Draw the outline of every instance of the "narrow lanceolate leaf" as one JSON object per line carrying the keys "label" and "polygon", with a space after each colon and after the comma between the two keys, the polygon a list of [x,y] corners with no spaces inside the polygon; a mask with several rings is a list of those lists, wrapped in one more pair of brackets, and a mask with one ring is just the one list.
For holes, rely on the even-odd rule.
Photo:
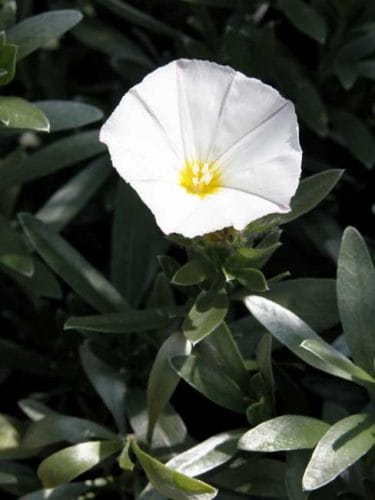
{"label": "narrow lanceolate leaf", "polygon": [[22,275],[30,277],[33,273],[34,270],[33,259],[21,237],[11,225],[11,223],[4,217],[0,213],[0,265],[10,269]]}
{"label": "narrow lanceolate leaf", "polygon": [[264,294],[265,297],[287,308],[300,317],[315,330],[322,331],[336,325],[339,321],[339,316],[337,308],[336,289],[336,280],[329,279],[300,278],[281,282],[272,286],[272,289]]}
{"label": "narrow lanceolate leaf", "polygon": [[304,340],[311,338],[320,341],[320,337],[302,320],[288,309],[274,302],[263,297],[253,296],[248,296],[244,301],[245,305],[257,320],[274,336],[296,354],[302,358],[304,352],[300,345]]}
{"label": "narrow lanceolate leaf", "polygon": [[14,418],[4,414],[0,414],[0,450],[17,447],[20,444],[21,430],[20,422]]}
{"label": "narrow lanceolate leaf", "polygon": [[155,425],[161,413],[170,399],[177,386],[180,378],[172,368],[169,363],[169,359],[174,356],[181,355],[189,355],[191,351],[191,343],[180,332],[176,332],[166,339],[159,350],[154,362],[149,376],[147,388],[148,420],[148,439],[151,443]]}
{"label": "narrow lanceolate leaf", "polygon": [[138,25],[151,31],[160,34],[179,39],[183,37],[180,31],[176,30],[161,22],[157,19],[145,13],[126,2],[118,0],[96,0],[97,3],[101,4],[110,10],[118,16],[133,24]]}
{"label": "narrow lanceolate leaf", "polygon": [[136,43],[130,38],[125,35],[124,30],[119,31],[112,26],[104,23],[96,17],[87,17],[82,22],[72,30],[72,34],[83,44],[91,49],[99,51],[116,60],[117,64],[122,61],[131,61],[142,67],[149,69],[154,67],[154,63],[146,54],[140,45]]}
{"label": "narrow lanceolate leaf", "polygon": [[206,360],[199,355],[191,355],[189,356],[179,356],[171,358],[171,364],[176,371],[186,382],[211,400],[220,405],[235,412],[244,413],[246,409],[246,404],[243,392],[234,380],[227,375],[224,370],[222,371],[215,370],[208,364]]}
{"label": "narrow lanceolate leaf", "polygon": [[355,115],[343,109],[333,109],[330,115],[332,131],[332,137],[345,147],[359,160],[368,168],[373,168],[375,161],[375,138],[371,131],[363,121]]}
{"label": "narrow lanceolate leaf", "polygon": [[301,181],[295,195],[292,200],[291,205],[292,209],[290,213],[281,216],[281,224],[287,223],[298,218],[311,210],[322,201],[335,186],[340,179],[343,173],[343,170],[335,169],[330,169],[309,177]]}
{"label": "narrow lanceolate leaf", "polygon": [[41,402],[37,400],[29,398],[25,398],[18,401],[17,403],[20,408],[25,415],[32,421],[37,421],[43,419],[48,416],[53,415],[57,416],[61,414],[53,410]]}
{"label": "narrow lanceolate leaf", "polygon": [[[13,496],[20,498],[23,493],[34,490],[39,487],[40,484],[36,476],[31,468],[20,463],[9,461],[1,461],[0,484],[0,489],[4,492],[10,493]],[[3,493],[2,497],[8,498],[7,494]]]}
{"label": "narrow lanceolate leaf", "polygon": [[313,6],[308,4],[301,0],[278,0],[277,6],[286,16],[293,25],[299,30],[314,39],[320,43],[324,43],[326,39],[327,29],[325,21]]}
{"label": "narrow lanceolate leaf", "polygon": [[273,408],[275,401],[275,382],[273,373],[272,358],[272,335],[265,333],[260,340],[256,348],[255,355],[256,362],[258,366],[259,372],[262,377],[266,387],[268,390],[268,395],[270,399],[270,402]]}
{"label": "narrow lanceolate leaf", "polygon": [[68,482],[95,466],[105,459],[121,449],[122,444],[120,440],[114,441],[94,441],[78,444],[59,451],[51,455],[42,462],[38,469],[38,475],[45,488],[52,488]]}
{"label": "narrow lanceolate leaf", "polygon": [[352,61],[348,61],[337,59],[334,63],[332,68],[333,72],[338,78],[341,84],[345,90],[351,89],[357,80],[359,76],[359,71],[358,73],[357,65]]}
{"label": "narrow lanceolate leaf", "polygon": [[[180,449],[192,444],[192,440],[188,434],[186,427],[183,421],[170,404],[168,404],[159,418],[155,428],[152,445],[153,449],[162,449],[178,447]],[[146,391],[138,389],[130,389],[129,392],[126,405],[126,412],[130,423],[136,437],[140,441],[144,442],[147,438],[148,417],[147,406],[147,398]]]}
{"label": "narrow lanceolate leaf", "polygon": [[80,348],[80,357],[83,368],[88,378],[98,394],[112,415],[120,432],[124,432],[126,428],[125,401],[127,393],[127,388],[122,374],[115,368],[106,364],[103,360],[99,359],[92,351],[88,342],[85,342]]}
{"label": "narrow lanceolate leaf", "polygon": [[13,78],[15,73],[18,46],[10,44],[5,44],[2,46],[0,46],[0,86],[6,85],[11,82]]}
{"label": "narrow lanceolate leaf", "polygon": [[161,495],[174,500],[209,500],[217,495],[217,490],[208,484],[196,479],[192,478],[181,473],[166,466],[141,450],[133,439],[131,445],[133,451],[145,472],[150,482]]}
{"label": "narrow lanceolate leaf", "polygon": [[178,269],[174,275],[171,281],[174,284],[184,286],[196,285],[205,281],[211,277],[215,275],[215,270],[211,262],[201,259],[195,259],[188,262]]}
{"label": "narrow lanceolate leaf", "polygon": [[168,326],[172,319],[181,316],[180,309],[176,307],[168,309],[166,308],[139,310],[130,310],[123,313],[116,313],[99,315],[76,317],[69,318],[65,324],[65,329],[77,329],[89,332],[111,333],[118,334],[154,330]]}
{"label": "narrow lanceolate leaf", "polygon": [[307,80],[302,80],[297,83],[296,98],[296,107],[299,114],[309,127],[322,137],[327,136],[328,130],[328,114],[317,88],[312,83]]}
{"label": "narrow lanceolate leaf", "polygon": [[[301,278],[280,282],[272,286],[271,290],[259,295],[263,296],[282,306],[286,307],[309,325],[317,332],[321,332],[339,323],[339,316],[337,308],[336,289],[336,280],[330,279],[323,279]],[[252,356],[255,345],[262,334],[262,330],[258,322],[250,315],[230,324],[242,352]]]}
{"label": "narrow lanceolate leaf", "polygon": [[374,341],[375,333],[374,319],[375,315],[375,270],[370,255],[360,234],[353,228],[347,228],[344,234],[340,250],[338,265],[337,287],[338,303],[345,336],[355,362],[369,373],[375,375],[374,361],[375,357],[375,345]]}
{"label": "narrow lanceolate leaf", "polygon": [[[116,202],[112,236],[112,246],[111,279],[116,287],[124,296],[131,305],[137,307],[145,291],[150,284],[157,269],[157,255],[166,251],[168,244],[166,239],[156,225],[152,214],[131,187],[121,182],[119,186]],[[147,233],[147,240],[144,239]]]}
{"label": "narrow lanceolate leaf", "polygon": [[237,442],[243,431],[236,430],[225,432],[211,437],[197,445],[187,450],[168,461],[166,466],[193,477],[203,474],[231,460],[237,454]]}
{"label": "narrow lanceolate leaf", "polygon": [[250,296],[245,299],[245,304],[257,320],[266,328],[282,343],[303,360],[316,368],[336,376],[349,380],[355,381],[366,386],[374,383],[371,376],[355,365],[317,335],[308,325],[292,312],[285,308],[269,300],[262,297]]}
{"label": "narrow lanceolate leaf", "polygon": [[14,279],[24,291],[25,293],[33,299],[40,297],[44,297],[61,300],[62,294],[61,286],[54,273],[40,259],[35,256],[33,260],[34,271],[31,277],[26,277],[12,273]]}
{"label": "narrow lanceolate leaf", "polygon": [[53,270],[84,300],[94,308],[102,312],[108,312],[124,310],[127,306],[124,300],[108,281],[94,268],[74,249],[63,239],[42,223],[29,214],[21,214],[20,221],[29,240],[35,249]]}
{"label": "narrow lanceolate leaf", "polygon": [[93,157],[100,153],[105,151],[105,146],[98,141],[98,131],[91,130],[60,139],[54,142],[33,154],[16,163],[12,162],[1,167],[2,188],[25,183],[56,172]]}
{"label": "narrow lanceolate leaf", "polygon": [[151,308],[167,308],[175,306],[175,299],[173,291],[168,279],[163,272],[159,272],[155,278],[154,282],[147,301],[147,306]]}
{"label": "narrow lanceolate leaf", "polygon": [[364,455],[375,445],[375,419],[365,414],[358,414],[352,415],[334,424],[326,433],[319,442],[306,469],[303,479],[303,488],[306,490],[314,490],[321,487],[330,482]]}
{"label": "narrow lanceolate leaf", "polygon": [[43,13],[26,19],[12,27],[7,32],[7,41],[19,47],[18,56],[18,60],[22,59],[51,40],[56,39],[75,25],[82,19],[82,15],[78,10],[57,10]]}
{"label": "narrow lanceolate leaf", "polygon": [[75,217],[91,198],[102,186],[108,178],[112,171],[109,167],[109,161],[107,156],[102,156],[92,161],[89,165],[74,176],[61,188],[52,195],[37,213],[36,217],[43,222],[56,231],[60,231]]}
{"label": "narrow lanceolate leaf", "polygon": [[0,122],[8,128],[23,129],[31,129],[41,131],[48,132],[50,127],[48,119],[42,111],[35,105],[19,97],[9,97],[5,96],[0,98]]}
{"label": "narrow lanceolate leaf", "polygon": [[358,62],[356,66],[357,70],[362,77],[368,78],[372,80],[375,80],[375,61],[373,60],[365,60],[365,61]]}
{"label": "narrow lanceolate leaf", "polygon": [[291,211],[286,214],[273,214],[265,216],[250,224],[249,228],[260,229],[272,227],[290,222],[300,217],[314,208],[320,203],[335,186],[343,174],[343,170],[331,169],[319,173],[302,180],[299,185],[295,194],[291,201]]}
{"label": "narrow lanceolate leaf", "polygon": [[304,492],[302,489],[302,478],[311,455],[311,450],[296,450],[287,452],[287,469],[285,475],[285,483],[289,499],[290,500],[307,500],[309,497],[309,492]]}
{"label": "narrow lanceolate leaf", "polygon": [[267,421],[262,423],[245,433],[240,439],[238,443],[238,447],[243,450],[262,452],[272,452],[313,448],[329,428],[329,425],[324,422],[314,418],[297,415],[285,415]]}
{"label": "narrow lanceolate leaf", "polygon": [[[79,498],[89,491],[92,492],[95,487],[89,482],[74,482],[74,483],[62,485],[55,488],[50,489],[48,488],[35,490],[19,498],[19,500],[46,500],[48,497],[51,500],[63,500],[69,498],[74,499]],[[40,488],[40,482],[39,485]]]}
{"label": "narrow lanceolate leaf", "polygon": [[63,415],[50,415],[31,424],[28,428],[23,438],[22,445],[27,448],[41,448],[51,444],[57,443],[62,441],[66,441],[70,443],[77,443],[94,438],[116,440],[116,435],[98,424],[89,420]]}
{"label": "narrow lanceolate leaf", "polygon": [[[260,295],[265,297],[282,306],[286,307],[314,329],[314,331],[321,332],[335,325],[339,322],[339,316],[337,308],[336,291],[336,281],[328,279],[302,279],[290,280],[274,284],[271,290]],[[263,329],[252,315],[248,315],[230,324],[232,330],[242,353],[248,357],[253,356],[255,347],[263,334]]]}
{"label": "narrow lanceolate leaf", "polygon": [[301,343],[301,347],[311,354],[312,356],[310,363],[313,364],[316,359],[325,362],[329,367],[330,373],[347,379],[355,381],[366,386],[364,387],[371,386],[373,390],[375,387],[375,379],[339,352],[323,342],[312,339],[307,339]]}
{"label": "narrow lanceolate leaf", "polygon": [[92,105],[80,102],[57,100],[46,100],[44,101],[37,101],[35,104],[43,111],[50,123],[50,131],[53,132],[84,126],[97,121],[103,117],[103,112],[98,108]]}
{"label": "narrow lanceolate leaf", "polygon": [[125,446],[124,446],[120,455],[118,458],[118,462],[120,467],[124,470],[128,471],[132,471],[134,467],[134,465],[129,455],[130,447],[130,442],[131,441],[127,440]]}
{"label": "narrow lanceolate leaf", "polygon": [[218,487],[226,491],[235,491],[234,495],[229,497],[231,499],[237,498],[236,493],[240,494],[240,498],[257,498],[261,497],[282,499],[287,497],[285,486],[285,463],[279,460],[255,456],[246,460],[235,460],[230,467],[222,468],[210,475],[210,481]]}
{"label": "narrow lanceolate leaf", "polygon": [[0,365],[3,369],[8,368],[14,370],[21,370],[27,372],[45,374],[51,371],[51,363],[49,359],[34,351],[20,346],[14,342],[4,338],[0,338]]}
{"label": "narrow lanceolate leaf", "polygon": [[202,291],[198,296],[195,303],[189,312],[183,323],[182,329],[185,336],[194,344],[195,344],[211,333],[215,329],[216,329],[225,318],[228,308],[228,297],[225,290],[222,289],[217,291]]}
{"label": "narrow lanceolate leaf", "polygon": [[232,333],[226,323],[222,322],[209,336],[204,339],[204,345],[207,346],[211,357],[215,357],[218,364],[221,365],[228,376],[235,380],[238,385],[243,388],[248,388],[249,374],[245,366],[245,362],[233,337]]}

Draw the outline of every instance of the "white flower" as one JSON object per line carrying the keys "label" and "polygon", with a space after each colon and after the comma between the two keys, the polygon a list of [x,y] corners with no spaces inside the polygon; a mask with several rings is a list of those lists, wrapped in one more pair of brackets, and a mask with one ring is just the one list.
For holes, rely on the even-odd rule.
{"label": "white flower", "polygon": [[290,201],[297,188],[301,169],[301,151],[298,138],[298,126],[293,104],[282,97],[276,90],[256,79],[247,77],[229,67],[205,61],[180,59],[154,71],[126,93],[117,107],[101,129],[100,140],[108,146],[113,164],[122,178],[129,182],[153,213],[159,226],[166,234],[178,233],[190,238],[231,226],[240,230],[256,219],[271,213],[285,213],[290,211]]}

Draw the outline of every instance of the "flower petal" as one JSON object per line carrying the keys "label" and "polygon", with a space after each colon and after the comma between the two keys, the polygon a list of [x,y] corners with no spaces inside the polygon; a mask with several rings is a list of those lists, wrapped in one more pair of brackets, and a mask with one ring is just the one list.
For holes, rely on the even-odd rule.
{"label": "flower petal", "polygon": [[288,206],[291,198],[295,193],[298,185],[301,168],[302,153],[298,141],[298,127],[293,104],[285,100],[283,107],[269,119],[265,121],[240,141],[231,147],[229,152],[223,155],[219,161],[223,174],[223,184],[227,187],[241,190],[267,199],[282,206]]}
{"label": "flower petal", "polygon": [[190,214],[187,218],[181,221],[180,225],[175,227],[174,231],[187,237],[192,237],[201,235],[228,227],[232,226],[238,230],[242,230],[251,222],[270,213],[284,213],[289,211],[289,207],[282,207],[270,201],[245,192],[226,188],[222,188],[218,194],[209,196],[201,200],[198,206]]}
{"label": "flower petal", "polygon": [[183,225],[183,221],[199,206],[201,201],[198,197],[187,193],[185,189],[176,183],[169,183],[161,181],[138,181],[130,183],[145,204],[151,209],[156,219],[157,223],[164,233],[168,234],[176,232],[178,228]]}
{"label": "flower petal", "polygon": [[218,125],[234,80],[236,72],[231,68],[206,61],[181,59],[176,62],[181,126],[185,154],[185,158],[190,161],[198,160],[205,161],[210,161],[210,151]]}
{"label": "flower petal", "polygon": [[290,211],[288,206],[282,207],[273,202],[245,192],[227,188],[221,188],[218,193],[201,198],[188,193],[184,189],[177,185],[160,181],[149,182],[141,181],[132,183],[133,187],[147,206],[151,209],[160,228],[165,234],[177,233],[190,238],[232,226],[236,229],[241,230],[245,228],[248,223],[270,213],[284,213]]}
{"label": "flower petal", "polygon": [[270,121],[279,113],[288,102],[273,88],[254,78],[249,78],[237,71],[221,113],[216,135],[211,152],[211,156],[216,159],[224,155],[228,156],[228,153],[257,129],[257,128]]}
{"label": "flower petal", "polygon": [[100,140],[108,145],[112,157],[112,161],[119,174],[128,181],[141,178],[166,178],[184,164],[184,156],[179,123],[179,115],[177,91],[176,64],[173,62],[147,75],[142,82],[134,87],[126,94],[102,128],[100,134]]}

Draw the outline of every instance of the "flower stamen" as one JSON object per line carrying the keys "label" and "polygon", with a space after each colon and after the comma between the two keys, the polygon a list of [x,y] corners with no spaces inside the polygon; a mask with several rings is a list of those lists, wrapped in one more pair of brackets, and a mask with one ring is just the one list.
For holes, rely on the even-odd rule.
{"label": "flower stamen", "polygon": [[193,162],[187,161],[179,173],[179,184],[184,187],[189,194],[197,195],[202,198],[217,191],[222,185],[220,172],[217,164],[194,160]]}

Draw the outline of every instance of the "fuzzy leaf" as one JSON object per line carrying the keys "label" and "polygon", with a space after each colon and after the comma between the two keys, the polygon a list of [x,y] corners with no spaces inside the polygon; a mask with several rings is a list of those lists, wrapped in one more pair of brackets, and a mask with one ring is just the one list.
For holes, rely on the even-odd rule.
{"label": "fuzzy leaf", "polygon": [[317,489],[330,482],[364,455],[375,445],[375,420],[368,415],[364,414],[352,415],[334,424],[326,433],[319,442],[306,469],[303,479],[303,488],[308,491]]}
{"label": "fuzzy leaf", "polygon": [[[145,291],[150,284],[157,268],[157,255],[166,251],[168,244],[155,223],[153,215],[140,199],[137,194],[132,188],[121,181],[118,189],[112,233],[112,246],[111,277],[114,284],[132,306],[137,307]],[[147,241],[144,240],[147,233]]]}
{"label": "fuzzy leaf", "polygon": [[127,388],[123,377],[120,371],[111,366],[107,365],[104,361],[100,359],[91,351],[89,343],[86,342],[80,346],[80,357],[83,368],[88,378],[98,394],[112,415],[120,432],[124,432],[126,428],[125,401],[127,393]]}
{"label": "fuzzy leaf", "polygon": [[17,52],[18,48],[16,45],[8,44],[4,44],[2,47],[0,44],[0,86],[6,85],[11,82],[14,77],[15,73],[16,66]]}
{"label": "fuzzy leaf", "polygon": [[287,223],[298,218],[311,210],[322,201],[335,186],[340,179],[344,170],[330,169],[311,176],[301,181],[296,193],[291,202],[291,212],[281,216],[281,224]]}
{"label": "fuzzy leaf", "polygon": [[103,312],[107,312],[123,310],[127,308],[125,301],[107,280],[95,269],[74,249],[63,239],[42,223],[29,214],[20,214],[20,221],[27,236],[34,248],[55,272],[66,282],[71,286],[73,290],[95,309]]}
{"label": "fuzzy leaf", "polygon": [[345,230],[341,245],[338,266],[337,286],[338,304],[346,340],[349,346],[355,362],[369,373],[375,375],[374,361],[375,357],[375,344],[374,340],[375,334],[374,320],[375,314],[375,272],[371,257],[363,239],[356,229],[350,227]]}
{"label": "fuzzy leaf", "polygon": [[10,222],[0,214],[0,265],[4,266],[24,276],[31,277],[34,271],[33,259],[24,242],[18,233],[13,228]]}
{"label": "fuzzy leaf", "polygon": [[180,379],[176,373],[171,367],[169,363],[169,358],[179,355],[189,355],[191,351],[191,343],[179,332],[173,334],[165,340],[159,350],[152,366],[148,381],[147,390],[148,417],[148,439],[151,443],[155,425],[161,413],[170,399],[177,386]]}
{"label": "fuzzy leaf", "polygon": [[239,440],[238,447],[243,450],[261,452],[273,452],[302,449],[314,448],[316,444],[328,429],[329,425],[324,422],[314,418],[297,415],[286,415],[271,419],[258,425],[244,434]]}
{"label": "fuzzy leaf", "polygon": [[171,459],[166,465],[178,471],[193,477],[203,474],[231,460],[237,452],[237,443],[242,431],[235,430],[226,432],[211,437]]}
{"label": "fuzzy leaf", "polygon": [[137,457],[149,480],[156,490],[161,494],[174,500],[209,500],[217,495],[217,490],[211,486],[199,480],[192,478],[181,473],[166,466],[141,450],[133,439],[131,445],[133,451]]}
{"label": "fuzzy leaf", "polygon": [[[269,300],[262,297],[251,296],[245,299],[245,304],[258,321],[274,336],[305,362],[317,368],[333,375],[360,383],[366,387],[370,384],[374,384],[374,379],[368,374],[355,365],[317,335],[309,326],[293,313],[287,309]],[[316,354],[311,354],[313,349]]]}
{"label": "fuzzy leaf", "polygon": [[171,364],[178,374],[189,384],[208,398],[223,407],[239,413],[244,413],[246,406],[243,393],[235,381],[228,376],[224,371],[221,372],[213,369],[200,355],[192,355],[188,356],[179,356],[171,358]]}
{"label": "fuzzy leaf", "polygon": [[53,132],[84,126],[102,119],[104,113],[99,109],[92,105],[80,102],[57,100],[36,101],[35,104],[43,111],[50,123],[50,131]]}
{"label": "fuzzy leaf", "polygon": [[19,48],[17,57],[19,61],[51,40],[56,39],[77,24],[82,18],[82,14],[77,10],[68,9],[66,10],[56,10],[44,13],[25,19],[9,29],[7,32],[7,38],[8,42],[17,45]]}
{"label": "fuzzy leaf", "polygon": [[225,318],[228,308],[228,297],[224,289],[217,291],[202,291],[198,296],[195,303],[189,312],[183,323],[182,327],[184,335],[194,344],[197,343],[216,329]]}
{"label": "fuzzy leaf", "polygon": [[339,143],[345,147],[360,161],[368,168],[372,168],[375,162],[375,137],[365,123],[355,115],[343,109],[335,109],[331,111],[330,117],[332,122],[332,135]]}
{"label": "fuzzy leaf", "polygon": [[49,175],[66,168],[93,157],[100,153],[105,151],[105,146],[98,141],[98,130],[91,130],[80,133],[60,139],[50,144],[33,154],[21,160],[0,166],[0,172],[2,181],[1,185],[2,189],[7,187],[28,182]]}
{"label": "fuzzy leaf", "polygon": [[68,330],[71,329],[77,329],[89,332],[111,333],[118,334],[147,331],[167,327],[172,319],[180,315],[178,307],[168,309],[166,308],[138,310],[132,310],[122,313],[117,313],[97,315],[77,317],[70,317],[65,324],[64,328]]}
{"label": "fuzzy leaf", "polygon": [[127,441],[118,459],[119,466],[124,470],[127,471],[132,471],[134,467],[134,465],[129,455],[130,444],[129,441]]}
{"label": "fuzzy leaf", "polygon": [[27,448],[39,448],[63,441],[71,443],[76,443],[90,439],[96,438],[103,439],[116,439],[116,435],[98,424],[89,420],[63,415],[50,415],[31,424],[28,428],[23,438],[22,445]]}
{"label": "fuzzy leaf", "polygon": [[313,339],[307,339],[301,343],[301,347],[311,354],[310,364],[314,364],[315,360],[320,360],[329,366],[329,372],[342,378],[355,381],[365,386],[375,386],[375,379],[362,369],[340,353],[324,342]]}
{"label": "fuzzy leaf", "polygon": [[324,137],[328,135],[328,113],[318,91],[314,85],[307,80],[302,80],[297,83],[296,98],[296,107],[299,114],[310,128],[316,132],[319,136]]}
{"label": "fuzzy leaf", "polygon": [[72,30],[72,34],[83,44],[92,49],[101,52],[110,57],[116,60],[117,65],[122,61],[134,63],[144,68],[153,69],[154,65],[153,61],[147,56],[145,52],[139,44],[133,42],[131,38],[126,36],[124,32],[116,29],[112,26],[101,21],[96,17],[86,17],[81,23]]}
{"label": "fuzzy leaf", "polygon": [[327,27],[324,18],[322,18],[318,12],[312,5],[308,4],[301,0],[278,0],[277,6],[287,17],[292,24],[299,30],[322,44],[326,41]]}
{"label": "fuzzy leaf", "polygon": [[8,128],[23,129],[30,129],[47,132],[50,130],[50,125],[48,120],[44,113],[35,105],[19,97],[0,96],[0,122]]}
{"label": "fuzzy leaf", "polygon": [[42,462],[38,469],[38,475],[43,484],[46,488],[52,488],[71,481],[83,473],[89,470],[102,461],[113,454],[121,448],[122,444],[120,440],[115,441],[94,441],[78,444],[59,451],[51,455]]}
{"label": "fuzzy leaf", "polygon": [[62,230],[80,211],[90,199],[104,184],[112,172],[109,166],[109,160],[107,156],[103,156],[96,159],[70,179],[65,185],[53,194],[36,214],[37,218],[46,224],[52,229],[58,232]]}
{"label": "fuzzy leaf", "polygon": [[245,361],[242,356],[234,339],[232,333],[226,323],[222,322],[210,335],[203,340],[204,345],[207,346],[211,357],[215,357],[218,364],[222,366],[227,375],[235,380],[238,385],[243,388],[247,388],[248,385],[249,375],[248,371],[246,370]]}
{"label": "fuzzy leaf", "polygon": [[96,2],[104,6],[118,16],[133,24],[141,26],[141,27],[156,33],[178,39],[182,37],[180,31],[174,29],[129,4],[119,0],[96,0]]}

